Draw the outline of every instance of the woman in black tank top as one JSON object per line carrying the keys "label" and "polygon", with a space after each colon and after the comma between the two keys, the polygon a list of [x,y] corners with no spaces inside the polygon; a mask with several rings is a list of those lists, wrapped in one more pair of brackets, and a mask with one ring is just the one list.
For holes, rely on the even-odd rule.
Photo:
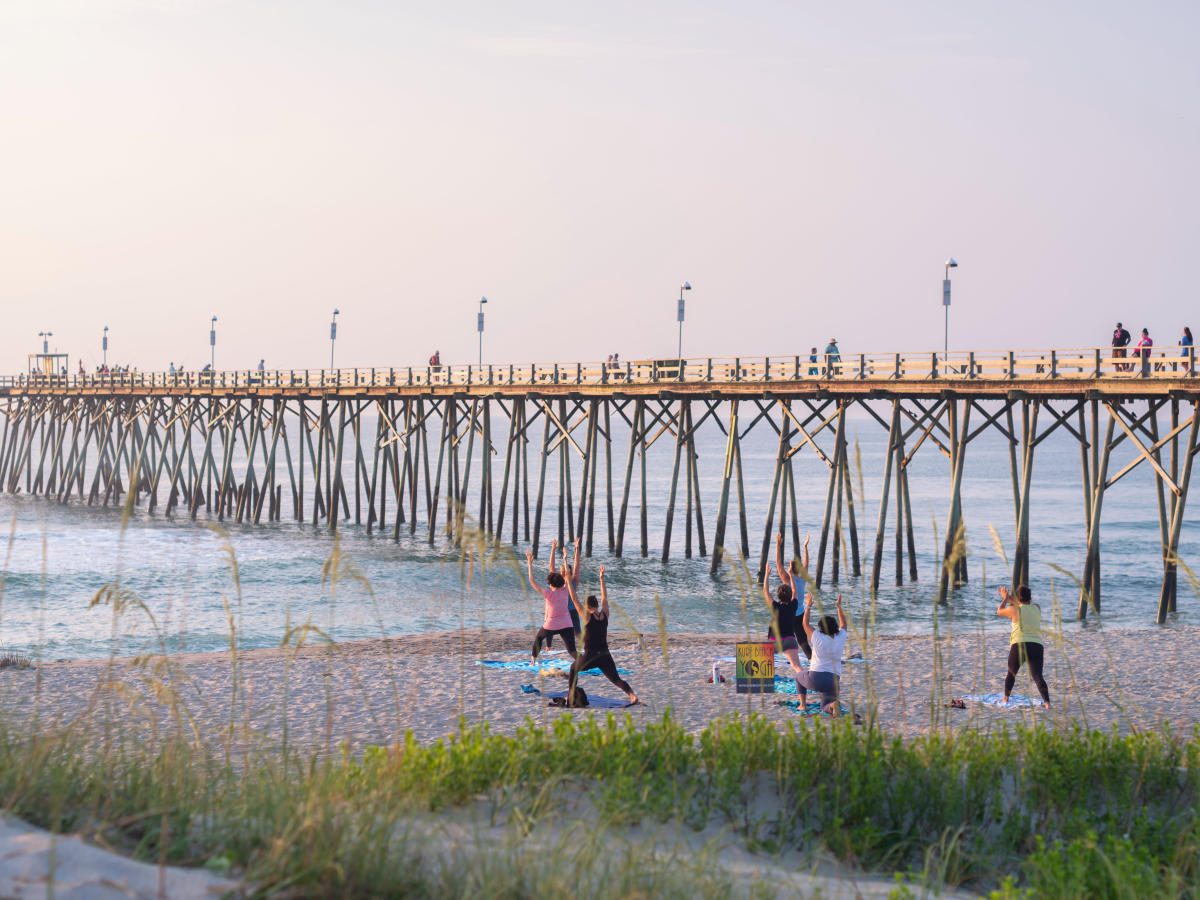
{"label": "woman in black tank top", "polygon": [[[795,672],[800,672],[799,651],[803,650],[807,659],[811,657],[811,646],[803,630],[797,631],[796,621],[799,593],[795,578],[790,568],[783,564],[783,535],[779,532],[776,539],[776,569],[782,582],[775,597],[770,592],[770,569],[765,570],[762,590],[772,617],[767,637],[775,641],[777,652],[783,652]],[[809,538],[805,537],[803,571],[807,572]]]}
{"label": "woman in black tank top", "polygon": [[586,608],[580,603],[575,589],[570,580],[567,581],[572,602],[579,613],[583,626],[583,650],[572,665],[569,675],[568,697],[573,696],[579,673],[597,667],[610,681],[627,695],[631,705],[640,702],[627,682],[620,678],[617,668],[608,648],[607,637],[609,613],[604,566],[599,569],[600,600],[593,596],[588,596]]}

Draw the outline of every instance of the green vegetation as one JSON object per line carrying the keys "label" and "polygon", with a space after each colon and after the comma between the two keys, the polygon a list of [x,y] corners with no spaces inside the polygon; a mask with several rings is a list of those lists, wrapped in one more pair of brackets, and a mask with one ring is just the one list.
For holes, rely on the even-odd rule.
{"label": "green vegetation", "polygon": [[[1113,733],[1036,726],[985,732],[944,730],[936,719],[944,711],[939,678],[930,699],[930,735],[904,739],[877,728],[872,675],[866,671],[865,727],[843,720],[778,724],[763,716],[725,716],[692,735],[670,716],[639,725],[613,717],[562,715],[547,729],[530,721],[511,736],[463,725],[456,734],[427,746],[405,734],[395,746],[370,748],[360,755],[325,753],[289,743],[285,690],[282,742],[269,746],[249,727],[238,645],[241,587],[234,547],[224,539],[234,598],[225,600],[230,632],[229,721],[215,733],[201,733],[183,698],[190,681],[166,650],[166,637],[141,598],[116,582],[98,590],[92,604],[146,620],[160,651],[120,663],[139,691],[98,691],[85,714],[70,723],[21,723],[0,714],[0,807],[52,831],[79,833],[150,862],[200,866],[245,877],[261,896],[662,897],[775,896],[770,869],[757,883],[722,867],[708,839],[712,828],[788,872],[835,858],[850,871],[894,874],[896,900],[936,895],[946,886],[961,886],[996,899],[1200,897],[1200,732]],[[369,583],[336,539],[321,576],[334,602],[339,585],[373,594]],[[478,565],[516,565],[507,549],[490,544],[468,527],[462,560],[466,584]],[[287,626],[283,674],[306,643],[330,640],[310,622]],[[682,852],[643,838],[659,824],[699,838]],[[872,597],[854,634],[870,656],[874,610]],[[736,567],[748,629],[752,579],[743,559]],[[660,605],[658,628],[663,657],[667,659],[666,625]],[[1060,640],[1056,597],[1051,635]]]}
{"label": "green vegetation", "polygon": [[[621,866],[598,837],[607,828],[672,821],[693,829],[719,825],[763,855],[798,849],[817,858],[831,855],[861,870],[907,873],[895,895],[912,896],[912,886],[964,885],[1002,897],[1190,897],[1200,877],[1200,741],[1160,735],[1021,729],[983,735],[972,732],[905,740],[843,722],[780,731],[764,717],[725,717],[693,737],[668,716],[643,728],[608,719],[562,717],[548,730],[529,724],[511,737],[471,728],[427,747],[408,739],[391,748],[373,747],[360,758],[252,756],[226,766],[194,744],[169,741],[154,752],[130,740],[90,749],[74,732],[0,733],[0,789],[6,809],[31,822],[58,831],[83,831],[144,859],[243,871],[267,894],[312,895],[364,894],[538,896],[561,891],[584,896],[721,895],[731,888],[718,869],[690,861],[684,867],[626,845]],[[510,824],[508,841],[438,861],[418,824],[459,805],[481,804]],[[519,841],[568,796],[582,796],[599,813],[590,830],[549,844]]]}

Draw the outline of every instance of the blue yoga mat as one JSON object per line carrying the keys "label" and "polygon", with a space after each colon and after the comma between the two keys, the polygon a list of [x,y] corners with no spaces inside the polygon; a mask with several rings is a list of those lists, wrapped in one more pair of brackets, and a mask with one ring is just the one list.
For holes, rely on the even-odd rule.
{"label": "blue yoga mat", "polygon": [[1005,705],[1002,693],[987,693],[983,694],[966,694],[962,699],[982,704],[993,708],[1004,709],[1042,708],[1043,704],[1040,700],[1036,701],[1024,695],[1012,694]]}
{"label": "blue yoga mat", "polygon": [[[787,701],[777,701],[778,705],[785,707],[796,713],[807,716],[816,716],[833,717],[821,709],[821,705],[820,701],[809,701],[803,708],[798,700],[794,701],[789,700]],[[839,709],[842,715],[847,715],[849,711],[845,705],[839,703]]]}
{"label": "blue yoga mat", "polygon": [[[611,699],[588,694],[589,708],[625,708],[631,705],[628,701]],[[566,698],[566,692],[549,692],[544,694],[532,685],[521,685],[522,693],[540,695],[548,698]]]}
{"label": "blue yoga mat", "polygon": [[[528,661],[517,662],[500,660],[477,660],[476,664],[482,667],[514,671],[532,672],[545,675],[564,674],[568,672],[573,661],[568,658],[540,661],[535,665]],[[602,674],[598,668],[583,670],[582,674],[596,676]],[[628,670],[617,668],[618,673],[624,675],[633,674]]]}

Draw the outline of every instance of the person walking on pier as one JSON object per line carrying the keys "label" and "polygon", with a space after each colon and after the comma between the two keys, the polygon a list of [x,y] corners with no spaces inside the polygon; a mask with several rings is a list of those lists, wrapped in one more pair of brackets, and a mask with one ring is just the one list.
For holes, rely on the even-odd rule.
{"label": "person walking on pier", "polygon": [[[1182,335],[1178,343],[1181,349],[1180,354],[1184,362],[1185,371],[1190,370],[1189,362],[1193,351],[1193,338],[1189,326],[1184,326]],[[1174,371],[1178,364],[1173,364]]]}
{"label": "person walking on pier", "polygon": [[570,669],[567,696],[569,700],[574,696],[579,673],[596,667],[617,687],[627,695],[630,705],[638,704],[639,700],[629,684],[621,678],[608,646],[607,637],[610,610],[605,579],[605,569],[602,565],[599,569],[600,596],[599,600],[593,595],[586,598],[586,610],[579,601],[576,587],[568,580],[568,588],[572,604],[583,621],[583,651],[576,658]]}
{"label": "person walking on pier", "polygon": [[535,664],[544,643],[548,648],[554,635],[561,637],[568,652],[574,660],[577,655],[576,651],[575,632],[568,609],[570,602],[570,593],[563,575],[555,570],[548,573],[546,586],[541,585],[534,579],[532,559],[532,551],[526,551],[527,572],[530,585],[545,601],[543,626],[536,633],[532,649],[532,658]]}
{"label": "person walking on pier", "polygon": [[[1126,348],[1131,340],[1131,336],[1129,332],[1124,329],[1121,322],[1117,322],[1111,341],[1113,358],[1125,358],[1127,354]],[[1116,371],[1123,371],[1127,370],[1126,364],[1116,364]]]}
{"label": "person walking on pier", "polygon": [[814,601],[812,593],[807,593],[801,626],[812,645],[812,655],[809,669],[798,674],[795,679],[802,709],[807,701],[807,692],[811,690],[821,694],[821,710],[836,717],[840,712],[839,705],[841,662],[848,636],[847,621],[842,605],[842,597],[839,593],[836,603],[837,618],[831,615],[821,616],[815,629],[811,623],[811,611]]}
{"label": "person walking on pier", "polygon": [[827,373],[827,377],[834,377],[839,374],[840,352],[836,338],[831,338],[825,350]]}
{"label": "person walking on pier", "polygon": [[1134,352],[1134,356],[1140,358],[1141,373],[1144,377],[1150,373],[1150,358],[1153,346],[1153,341],[1149,334],[1148,329],[1143,328],[1141,338],[1135,348]]}
{"label": "person walking on pier", "polygon": [[809,364],[808,375],[819,375],[818,354],[817,347],[813,346],[810,351],[809,360],[810,366]]}
{"label": "person walking on pier", "polygon": [[1016,587],[1016,598],[1004,585],[999,588],[1001,602],[997,609],[997,615],[1011,619],[1010,647],[1004,684],[1004,704],[1008,704],[1010,695],[1021,665],[1027,663],[1031,677],[1041,696],[1044,706],[1049,708],[1051,704],[1047,685],[1043,676],[1044,647],[1040,606],[1031,602],[1031,590],[1026,584]]}

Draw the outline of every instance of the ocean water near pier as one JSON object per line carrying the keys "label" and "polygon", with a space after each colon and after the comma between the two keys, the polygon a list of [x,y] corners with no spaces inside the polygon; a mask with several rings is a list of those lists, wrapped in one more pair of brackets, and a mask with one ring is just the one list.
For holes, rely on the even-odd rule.
{"label": "ocean water near pier", "polygon": [[[415,536],[404,527],[397,542],[390,526],[372,535],[350,522],[339,527],[339,548],[368,581],[322,577],[335,540],[328,527],[287,521],[291,500],[285,495],[283,523],[227,524],[134,508],[125,522],[121,507],[91,507],[20,495],[0,495],[0,556],[4,557],[0,618],[0,646],[44,659],[91,658],[165,646],[171,653],[229,649],[231,616],[241,648],[278,646],[288,626],[308,622],[336,641],[477,627],[537,627],[542,606],[524,581],[524,544],[505,543],[484,566],[440,535],[430,544],[422,515]],[[929,633],[936,622],[940,629],[1004,631],[1006,623],[995,618],[995,586],[1005,581],[1008,570],[989,525],[1010,552],[1015,528],[1008,449],[994,432],[977,437],[967,452],[963,491],[970,581],[940,607],[934,601],[950,485],[949,460],[927,441],[908,467],[920,579],[894,585],[894,494],[889,511],[879,594],[872,601],[868,587],[887,434],[872,419],[847,421],[863,576],[830,586],[827,563],[824,592],[841,591],[854,616],[872,614],[879,633]],[[1046,613],[1057,601],[1065,628],[1140,628],[1154,621],[1162,569],[1153,471],[1143,464],[1109,490],[1102,527],[1102,615],[1080,625],[1074,618],[1086,542],[1078,443],[1061,429],[1038,446],[1032,475],[1031,584]],[[711,577],[708,557],[684,558],[683,484],[677,502],[670,561],[660,561],[673,446],[668,436],[648,452],[649,556],[639,556],[639,485],[631,490],[623,559],[609,555],[603,466],[598,475],[593,558],[584,560],[583,588],[594,589],[596,566],[604,563],[621,630],[696,632],[763,632],[766,620],[761,594],[729,560]],[[758,427],[742,443],[752,571],[762,546],[777,440],[769,427]],[[807,447],[793,457],[801,535],[811,532],[814,567],[829,470]],[[710,553],[725,441],[715,427],[697,433],[704,524]],[[549,465],[538,575],[544,573],[550,538],[557,536],[557,465]],[[145,605],[115,618],[110,606],[90,604],[102,586],[116,583]],[[1181,572],[1178,609],[1169,623],[1200,623],[1200,601]],[[1200,510],[1193,502],[1181,537],[1180,556],[1188,564],[1200,549]],[[629,432],[614,428],[613,491],[618,505]],[[727,545],[737,547],[736,491],[731,499]],[[1114,455],[1111,473],[1133,457],[1124,445]],[[497,503],[502,471],[494,465]],[[578,501],[579,462],[572,460]],[[471,481],[480,478],[477,457]]]}

